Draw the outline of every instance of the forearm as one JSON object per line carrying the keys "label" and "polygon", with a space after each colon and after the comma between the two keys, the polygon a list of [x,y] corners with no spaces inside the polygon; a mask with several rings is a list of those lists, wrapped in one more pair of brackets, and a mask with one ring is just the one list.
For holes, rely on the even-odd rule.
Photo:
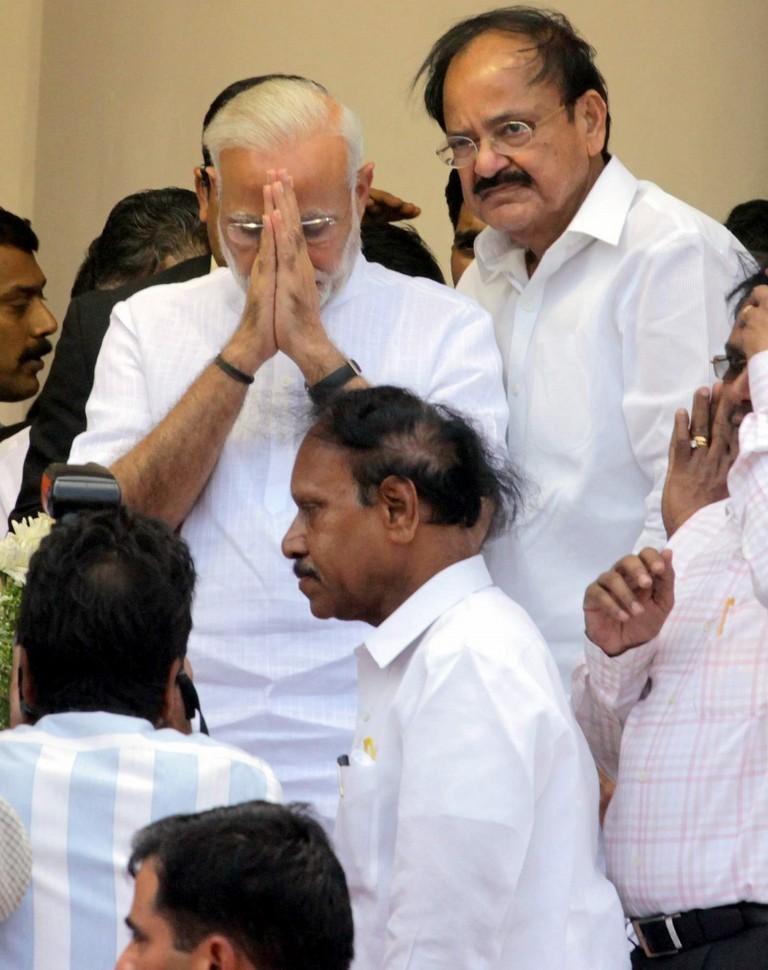
{"label": "forearm", "polygon": [[174,528],[181,524],[192,508],[214,469],[228,435],[241,409],[247,390],[247,385],[239,383],[211,362],[203,371],[179,401],[155,427],[125,455],[110,467],[120,484],[123,502],[146,514],[164,519]]}

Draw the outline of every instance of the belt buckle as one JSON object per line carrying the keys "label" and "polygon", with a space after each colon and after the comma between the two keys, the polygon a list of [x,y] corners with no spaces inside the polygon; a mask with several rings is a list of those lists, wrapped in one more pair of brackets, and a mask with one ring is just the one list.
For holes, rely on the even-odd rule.
{"label": "belt buckle", "polygon": [[[677,913],[672,915],[663,915],[633,919],[631,921],[637,935],[640,944],[646,956],[650,958],[674,955],[685,949],[675,929],[673,921],[682,914]],[[652,950],[643,931],[643,927],[650,924],[656,924],[663,925],[666,930],[671,945],[671,949],[657,950]]]}

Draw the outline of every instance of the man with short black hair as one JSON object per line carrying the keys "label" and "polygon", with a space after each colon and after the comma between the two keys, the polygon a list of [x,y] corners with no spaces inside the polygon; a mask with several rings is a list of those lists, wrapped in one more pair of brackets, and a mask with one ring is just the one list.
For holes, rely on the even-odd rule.
{"label": "man with short black hair", "polygon": [[[29,221],[0,207],[0,401],[14,402],[21,401],[34,395],[39,389],[38,375],[44,366],[42,358],[53,350],[47,338],[57,330],[57,323],[45,304],[44,290],[46,279],[35,258],[39,243]],[[20,429],[20,424],[0,430],[0,440]]]}
{"label": "man with short black hair", "polygon": [[100,234],[91,244],[77,274],[71,293],[72,298],[91,290],[115,289],[135,280],[145,280],[183,262],[202,256],[211,256],[206,226],[199,218],[197,197],[190,189],[167,187],[133,193],[120,200],[111,210]]}
{"label": "man with short black hair", "polygon": [[21,657],[19,687],[24,724],[0,734],[0,794],[15,808],[28,832],[33,852],[32,885],[20,907],[0,928],[0,967],[106,967],[112,965],[125,942],[119,918],[126,909],[128,888],[122,879],[131,834],[137,825],[174,813],[257,798],[280,799],[280,787],[270,769],[256,758],[200,735],[190,738],[191,683],[183,670],[195,576],[187,546],[166,525],[123,509],[81,514],[54,526],[31,560],[21,604],[17,634]]}
{"label": "man with short black hair", "polygon": [[567,686],[580,649],[582,627],[580,591],[606,562],[632,548],[664,541],[660,502],[666,464],[668,423],[675,409],[686,404],[690,388],[711,381],[710,358],[720,350],[729,330],[725,295],[737,284],[749,255],[721,225],[650,183],[637,180],[608,150],[610,119],[606,84],[594,61],[594,51],[562,14],[523,5],[488,11],[458,22],[437,40],[418,73],[426,78],[425,108],[446,134],[437,154],[458,171],[468,209],[489,226],[476,242],[475,261],[462,278],[460,288],[491,312],[502,356],[510,413],[508,447],[538,488],[524,524],[489,550],[490,569],[500,586],[529,611],[551,648]]}
{"label": "man with short black hair", "polygon": [[136,833],[128,869],[136,879],[134,901],[126,921],[133,938],[117,963],[116,970],[302,970],[348,970],[353,954],[353,924],[345,876],[321,827],[300,805],[282,806],[253,801],[241,805],[163,819]]}
{"label": "man with short black hair", "polygon": [[298,513],[282,543],[314,615],[371,623],[358,650],[358,713],[354,744],[338,761],[340,800],[334,840],[350,886],[356,929],[356,970],[434,967],[469,970],[617,970],[629,962],[617,894],[597,865],[597,776],[584,738],[576,725],[544,641],[524,611],[494,586],[478,550],[487,532],[497,535],[519,511],[520,485],[513,471],[491,453],[479,434],[456,411],[425,403],[402,388],[378,387],[343,394],[322,411],[299,448],[291,482]]}

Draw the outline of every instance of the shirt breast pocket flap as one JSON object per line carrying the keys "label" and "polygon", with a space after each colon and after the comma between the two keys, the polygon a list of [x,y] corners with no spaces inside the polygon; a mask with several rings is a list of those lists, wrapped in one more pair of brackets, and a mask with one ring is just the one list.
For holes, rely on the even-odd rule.
{"label": "shirt breast pocket flap", "polygon": [[334,841],[344,866],[351,892],[355,886],[361,889],[374,889],[377,881],[378,841],[378,801],[377,797],[378,777],[375,761],[363,764],[357,763],[339,767],[340,803]]}

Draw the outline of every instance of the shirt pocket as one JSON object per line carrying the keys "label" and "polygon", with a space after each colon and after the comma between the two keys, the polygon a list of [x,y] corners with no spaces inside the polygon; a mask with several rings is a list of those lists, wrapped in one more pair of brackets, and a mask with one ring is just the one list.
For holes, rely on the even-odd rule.
{"label": "shirt pocket", "polygon": [[730,640],[723,649],[713,651],[706,659],[700,671],[699,688],[695,695],[697,699],[696,707],[702,716],[717,718],[729,717],[741,718],[768,713],[768,663],[763,655],[765,646],[753,635]]}
{"label": "shirt pocket", "polygon": [[376,888],[378,873],[378,775],[374,760],[366,763],[353,763],[339,768],[340,802],[334,837],[336,848],[343,865],[351,894],[357,891],[371,891]]}

